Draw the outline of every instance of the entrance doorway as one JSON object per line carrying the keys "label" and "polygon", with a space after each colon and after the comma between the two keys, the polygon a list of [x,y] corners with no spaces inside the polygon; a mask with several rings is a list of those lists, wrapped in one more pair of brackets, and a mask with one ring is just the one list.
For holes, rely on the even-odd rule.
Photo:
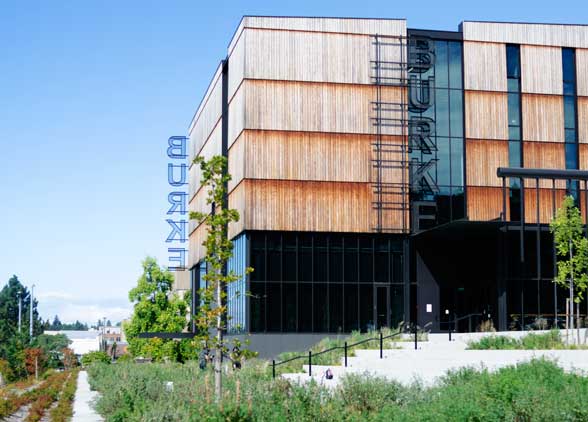
{"label": "entrance doorway", "polygon": [[374,310],[375,314],[374,317],[374,321],[376,321],[376,329],[380,329],[384,327],[390,327],[390,291],[389,293],[390,286],[382,286],[376,285],[374,292],[375,296],[374,301],[375,305]]}

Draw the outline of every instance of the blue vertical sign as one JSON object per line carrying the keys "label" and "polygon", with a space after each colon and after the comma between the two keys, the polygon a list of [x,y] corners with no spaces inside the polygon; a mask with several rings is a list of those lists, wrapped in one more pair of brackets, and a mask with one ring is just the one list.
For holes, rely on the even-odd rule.
{"label": "blue vertical sign", "polygon": [[168,163],[168,182],[172,189],[168,196],[169,209],[166,213],[170,217],[166,219],[170,230],[165,242],[172,244],[168,249],[168,257],[169,263],[174,263],[168,267],[172,271],[185,269],[186,265],[186,257],[187,249],[184,244],[188,241],[186,234],[188,223],[186,218],[187,210],[187,194],[184,187],[188,185],[187,147],[188,138],[183,136],[173,136],[168,139],[167,157],[172,161]]}

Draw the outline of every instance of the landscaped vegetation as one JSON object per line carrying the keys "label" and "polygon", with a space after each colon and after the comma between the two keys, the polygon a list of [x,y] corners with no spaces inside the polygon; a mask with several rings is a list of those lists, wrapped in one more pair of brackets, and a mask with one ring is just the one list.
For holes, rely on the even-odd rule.
{"label": "landscaped vegetation", "polygon": [[9,384],[0,391],[0,418],[4,418],[14,414],[28,406],[28,408],[22,416],[26,422],[32,422],[39,421],[43,417],[56,401],[60,400],[55,407],[51,409],[50,416],[50,421],[65,421],[71,414],[71,405],[75,391],[75,385],[77,378],[77,370],[68,370],[59,372],[49,371],[43,381],[36,383],[31,379],[30,383],[22,384]]}
{"label": "landscaped vegetation", "polygon": [[474,350],[513,350],[517,349],[530,350],[576,349],[588,348],[588,346],[573,344],[566,344],[561,337],[560,330],[553,330],[547,333],[530,333],[518,339],[506,336],[490,336],[484,337],[477,341],[472,342],[468,344],[468,348]]}
{"label": "landscaped vegetation", "polygon": [[[348,376],[341,381],[338,387],[331,389],[314,384],[299,386],[280,378],[272,381],[267,363],[251,360],[241,370],[228,373],[224,380],[223,399],[216,405],[214,395],[214,375],[212,370],[202,370],[194,363],[92,365],[89,370],[91,385],[102,393],[97,405],[98,411],[109,421],[339,421],[435,421],[572,420],[588,420],[588,401],[581,399],[588,395],[588,378],[566,373],[552,362],[539,360],[491,372],[485,370],[463,369],[446,375],[436,387],[426,388],[418,384],[403,386],[395,382],[366,376]],[[173,382],[173,389],[164,388],[169,381]]]}

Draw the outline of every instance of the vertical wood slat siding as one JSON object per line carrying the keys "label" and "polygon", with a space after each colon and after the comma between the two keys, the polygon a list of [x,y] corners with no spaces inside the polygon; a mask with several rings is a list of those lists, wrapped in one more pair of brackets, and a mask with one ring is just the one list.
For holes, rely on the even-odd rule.
{"label": "vertical wood slat siding", "polygon": [[190,234],[188,243],[189,247],[188,258],[188,268],[189,268],[196,264],[204,257],[205,253],[205,248],[203,245],[207,235],[207,225],[200,225],[197,229]]}
{"label": "vertical wood slat siding", "polygon": [[[247,87],[247,82],[245,81],[237,90],[228,105],[229,118],[228,137],[228,147],[230,147],[235,140],[241,133],[245,126],[245,99]],[[247,113],[251,112],[248,108]]]}
{"label": "vertical wood slat siding", "polygon": [[466,137],[471,139],[504,140],[508,140],[508,98],[506,93],[495,93],[487,92],[465,91]]}
{"label": "vertical wood slat siding", "polygon": [[563,95],[562,53],[560,47],[551,47],[522,45],[520,49],[521,59],[521,91],[525,93],[548,94]]}
{"label": "vertical wood slat siding", "polygon": [[[580,143],[588,143],[588,97],[577,97],[578,115],[578,138]],[[588,79],[588,73],[586,73],[584,77]]]}
{"label": "vertical wood slat siding", "polygon": [[[309,32],[299,32],[245,29],[247,58],[244,77],[250,79],[301,81],[358,84],[372,84],[371,60],[375,59],[375,46],[372,45],[373,39],[367,35],[361,35]],[[402,49],[398,46],[382,46],[381,51],[384,55],[380,60],[400,62]],[[390,39],[383,39],[387,42],[398,42]],[[393,76],[400,77],[400,71]],[[387,70],[385,76],[391,76]]]}
{"label": "vertical wood slat siding", "polygon": [[[190,200],[188,204],[188,212],[198,212],[207,213],[207,214],[211,212],[211,205],[207,203],[208,193],[209,189],[200,188],[196,193]],[[188,233],[191,233],[198,225],[198,221],[190,219],[188,226]]]}
{"label": "vertical wood slat siding", "polygon": [[[242,178],[265,179],[357,182],[368,183],[376,179],[370,177],[373,167],[372,163],[373,135],[360,135],[305,132],[263,131],[245,130],[229,151],[230,167],[236,169],[230,173],[234,176],[231,184],[236,185]],[[383,171],[384,182],[402,182],[401,169]],[[383,152],[383,158],[398,161],[403,158],[399,152]],[[400,145],[402,137],[383,137],[384,142]],[[236,168],[244,163],[243,170]]]}
{"label": "vertical wood slat siding", "polygon": [[[245,107],[247,113],[245,117],[245,128],[252,129],[344,133],[357,133],[372,134],[376,132],[371,117],[375,116],[371,102],[377,99],[376,87],[372,85],[358,85],[248,80],[242,86],[246,86]],[[401,102],[403,88],[382,87],[382,102]],[[385,135],[402,135],[402,130],[397,127],[383,128]],[[402,115],[400,111],[386,113],[386,117],[399,119]]]}
{"label": "vertical wood slat siding", "polygon": [[229,52],[228,93],[228,100],[230,101],[235,93],[240,84],[245,77],[245,63],[250,58],[245,56],[247,52],[248,57],[251,53],[246,47],[247,32],[244,32],[236,43],[233,49]]}
{"label": "vertical wood slat siding", "polygon": [[[221,119],[201,149],[198,155],[203,157],[207,160],[213,156],[222,154],[222,119]],[[196,193],[200,185],[201,175],[200,165],[190,165],[191,160],[189,164],[189,199]]]}
{"label": "vertical wood slat siding", "polygon": [[577,85],[577,96],[588,96],[588,49],[576,49],[576,63]]}
{"label": "vertical wood slat siding", "polygon": [[402,19],[380,19],[330,18],[298,17],[273,17],[252,16],[248,17],[244,17],[244,28],[255,28],[276,29],[296,31],[319,32],[328,32],[352,34],[367,34],[396,35],[406,35],[406,20]]}
{"label": "vertical wood slat siding", "polygon": [[202,105],[196,120],[189,132],[190,142],[190,159],[195,156],[211,133],[220,121],[222,113],[222,77],[215,81],[210,93],[206,99],[206,102]]}
{"label": "vertical wood slat siding", "polygon": [[584,25],[568,25],[546,24],[518,23],[476,22],[469,21],[462,24],[463,38],[468,41],[476,41],[506,43],[584,48],[588,48],[588,26]]}
{"label": "vertical wood slat siding", "polygon": [[507,92],[506,61],[506,44],[471,42],[464,42],[463,46],[464,64],[464,89],[469,90],[500,91]]}
{"label": "vertical wood slat siding", "polygon": [[579,169],[584,170],[588,170],[588,145],[586,144],[582,144],[580,145],[579,146]]}
{"label": "vertical wood slat siding", "polygon": [[564,126],[563,103],[563,97],[550,95],[522,94],[523,136],[523,140],[528,141],[559,142],[564,142]]}
{"label": "vertical wood slat siding", "polygon": [[508,142],[504,141],[474,140],[466,140],[466,178],[468,186],[497,187],[502,186],[502,179],[497,177],[497,167],[508,167],[509,163],[509,149]]}
{"label": "vertical wood slat siding", "polygon": [[[528,168],[551,169],[565,169],[565,151],[563,143],[529,142],[523,142],[523,157],[524,167]],[[552,184],[551,180],[543,180],[539,182],[541,188],[551,188]],[[535,186],[535,180],[525,181],[525,186]],[[556,181],[556,187],[565,187],[565,181]]]}
{"label": "vertical wood slat siding", "polygon": [[[539,188],[539,206],[540,214],[539,219],[541,224],[549,224],[552,220],[554,216],[553,209],[553,191],[550,189],[543,189]],[[537,191],[535,182],[533,181],[531,186],[525,189],[524,193],[525,203],[525,222],[528,224],[537,224]],[[555,194],[555,210],[557,210],[562,204],[565,197],[565,189],[556,189]]]}
{"label": "vertical wood slat siding", "polygon": [[[482,187],[468,186],[467,191],[467,207],[468,217],[470,221],[489,221],[499,218],[503,209],[502,192],[502,188],[494,187]],[[507,215],[508,215],[510,208],[507,200]],[[508,190],[507,192],[507,199],[508,197]]]}
{"label": "vertical wood slat siding", "polygon": [[[375,214],[371,206],[372,190],[370,184],[362,183],[256,180],[245,180],[235,190],[245,189],[244,229],[251,230],[318,231],[345,232],[371,232],[375,224]],[[395,213],[386,213],[385,227],[402,227],[402,215],[399,211]]]}
{"label": "vertical wood slat siding", "polygon": [[[245,222],[247,214],[246,205],[246,193],[245,182],[242,182],[230,193],[228,199],[229,207],[238,211],[240,216],[239,221],[230,223],[228,229],[228,236],[232,238],[243,231],[245,228]],[[248,204],[249,206],[253,207],[257,204]],[[260,207],[264,207],[264,204],[259,204]]]}

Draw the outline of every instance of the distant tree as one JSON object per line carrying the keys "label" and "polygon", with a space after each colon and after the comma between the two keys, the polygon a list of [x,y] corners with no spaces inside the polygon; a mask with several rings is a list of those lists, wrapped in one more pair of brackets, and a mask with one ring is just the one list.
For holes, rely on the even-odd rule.
{"label": "distant tree", "polygon": [[173,276],[171,272],[159,266],[154,258],[148,257],[142,262],[143,272],[136,285],[129,293],[129,299],[134,305],[134,310],[131,320],[122,325],[129,345],[129,352],[134,356],[149,357],[157,361],[165,358],[180,362],[185,358],[183,350],[187,350],[182,344],[190,340],[177,341],[173,340],[163,340],[159,338],[147,339],[138,338],[138,334],[150,332],[182,332],[187,326],[187,314],[188,304],[187,300],[172,293]]}
{"label": "distant tree", "polygon": [[65,348],[63,349],[62,350],[62,354],[63,364],[65,369],[69,369],[73,368],[78,365],[78,361],[76,355],[75,355],[73,350],[69,348]]}
{"label": "distant tree", "polygon": [[[229,208],[227,199],[228,193],[227,186],[231,178],[227,170],[227,159],[222,156],[214,156],[206,162],[202,157],[198,157],[193,161],[200,166],[202,176],[201,185],[208,194],[206,202],[213,208],[213,213],[190,212],[190,218],[197,220],[199,224],[204,224],[207,229],[207,235],[204,245],[206,249],[204,260],[207,266],[207,271],[203,278],[207,287],[199,289],[200,304],[196,321],[199,337],[206,345],[210,345],[214,350],[215,393],[216,401],[220,402],[222,395],[222,357],[228,353],[228,346],[224,336],[228,319],[226,301],[227,286],[236,281],[243,275],[227,270],[227,263],[232,256],[233,244],[228,235],[228,224],[239,221],[239,214],[237,210]],[[249,267],[245,272],[250,272]]]}
{"label": "distant tree", "polygon": [[107,320],[106,325],[107,327],[111,327],[112,325],[111,321],[109,320]]}
{"label": "distant tree", "polygon": [[51,335],[43,334],[37,337],[33,343],[34,347],[40,348],[43,352],[47,359],[47,368],[59,368],[63,366],[63,360],[62,351],[71,344],[71,340],[63,334]]}
{"label": "distant tree", "polygon": [[[29,334],[29,316],[32,308],[33,315],[33,336],[43,333],[43,323],[38,314],[37,306],[38,302],[35,299],[31,309],[29,294],[29,290],[19,281],[17,276],[12,276],[4,287],[0,291],[0,358],[8,361],[15,378],[26,376],[23,351],[30,343]],[[20,334],[18,331],[18,306],[20,297],[22,300],[22,316],[21,320],[22,326]]]}
{"label": "distant tree", "polygon": [[50,329],[56,331],[58,331],[62,329],[62,324],[57,315],[55,315],[53,322]]}
{"label": "distant tree", "polygon": [[47,361],[47,356],[42,349],[37,347],[38,348],[26,348],[24,351],[26,370],[29,375],[34,375],[37,379],[39,374],[43,373],[46,366],[45,365]]}
{"label": "distant tree", "polygon": [[574,328],[574,307],[577,312],[577,324],[578,328],[577,341],[580,342],[579,325],[579,303],[582,299],[588,285],[588,240],[584,235],[583,223],[579,209],[575,206],[573,196],[567,196],[562,205],[557,211],[556,216],[550,226],[552,234],[553,233],[558,257],[557,268],[557,275],[553,281],[569,289],[570,311],[571,316],[569,322],[573,334]]}

